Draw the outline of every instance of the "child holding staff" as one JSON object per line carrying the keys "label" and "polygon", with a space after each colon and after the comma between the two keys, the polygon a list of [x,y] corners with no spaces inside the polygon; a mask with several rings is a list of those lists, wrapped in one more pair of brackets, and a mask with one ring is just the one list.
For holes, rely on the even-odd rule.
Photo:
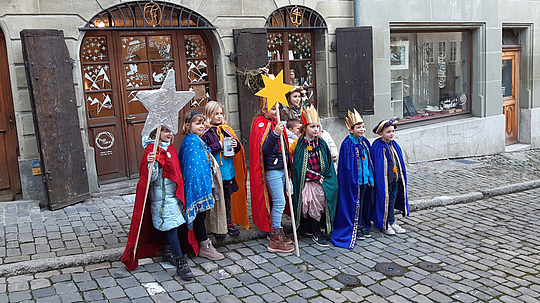
{"label": "child holding staff", "polygon": [[[294,250],[291,239],[287,238],[283,232],[281,221],[286,202],[285,191],[286,180],[285,171],[285,165],[289,165],[288,143],[282,146],[279,139],[280,135],[284,135],[284,142],[289,142],[282,123],[277,123],[277,104],[268,110],[265,98],[261,98],[261,111],[254,119],[250,135],[250,179],[253,222],[260,230],[269,232],[269,240],[268,251],[275,253],[288,253]],[[286,164],[283,160],[282,151],[284,147],[287,157]]]}
{"label": "child holding staff", "polygon": [[[137,267],[137,259],[155,254],[159,249],[160,243],[162,238],[159,232],[164,233],[163,260],[177,266],[176,271],[182,280],[191,280],[193,275],[189,268],[186,257],[182,251],[180,241],[187,242],[188,234],[185,229],[179,230],[180,226],[186,223],[183,213],[185,207],[184,198],[184,186],[180,167],[174,146],[171,144],[174,136],[170,130],[162,126],[159,135],[156,129],[142,139],[145,150],[139,170],[140,178],[137,187],[136,199],[128,243],[122,261],[131,270]],[[139,219],[143,220],[138,245],[136,260],[131,259],[133,254],[132,237],[137,233],[138,224],[133,224]],[[148,178],[149,170],[152,170],[151,178],[146,207],[144,218],[140,217]],[[193,234],[191,233],[190,241],[192,247],[186,247],[196,252],[198,248],[197,242],[193,240]],[[153,151],[156,140],[160,141],[156,152]],[[153,226],[149,225],[151,220]]]}

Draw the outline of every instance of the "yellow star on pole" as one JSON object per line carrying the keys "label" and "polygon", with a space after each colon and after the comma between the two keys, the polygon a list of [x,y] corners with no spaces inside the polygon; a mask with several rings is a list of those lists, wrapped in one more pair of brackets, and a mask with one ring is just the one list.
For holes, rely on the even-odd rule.
{"label": "yellow star on pole", "polygon": [[291,91],[295,87],[290,85],[283,83],[283,71],[280,71],[276,78],[272,79],[268,77],[263,75],[263,79],[265,87],[254,95],[267,98],[267,103],[268,109],[271,109],[276,103],[280,103],[288,107],[289,106],[285,95]]}

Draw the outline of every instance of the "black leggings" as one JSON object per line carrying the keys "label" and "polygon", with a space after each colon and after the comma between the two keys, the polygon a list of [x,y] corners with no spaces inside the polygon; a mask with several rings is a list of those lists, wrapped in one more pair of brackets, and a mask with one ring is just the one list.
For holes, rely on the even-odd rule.
{"label": "black leggings", "polygon": [[207,236],[206,229],[205,225],[206,211],[204,212],[198,213],[196,217],[193,222],[193,229],[198,241],[201,242],[207,240]]}
{"label": "black leggings", "polygon": [[166,232],[166,244],[170,245],[172,249],[175,256],[179,256],[179,257],[183,255],[181,249],[179,241],[177,232],[178,228],[174,228]]}
{"label": "black leggings", "polygon": [[231,209],[231,199],[230,195],[225,194],[225,203],[226,207],[227,221],[228,225],[232,224]]}

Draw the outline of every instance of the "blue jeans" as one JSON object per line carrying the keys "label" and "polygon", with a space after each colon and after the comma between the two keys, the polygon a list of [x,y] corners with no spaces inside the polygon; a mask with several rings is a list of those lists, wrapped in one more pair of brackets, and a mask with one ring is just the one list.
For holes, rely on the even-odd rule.
{"label": "blue jeans", "polygon": [[270,216],[273,229],[281,228],[281,223],[283,212],[285,208],[286,199],[285,196],[285,191],[286,179],[284,170],[266,170],[265,175],[267,188],[272,199],[272,206]]}
{"label": "blue jeans", "polygon": [[388,212],[388,224],[391,225],[395,223],[395,218],[394,213],[396,200],[398,192],[399,186],[399,182],[393,182],[395,183],[388,184],[389,197]]}

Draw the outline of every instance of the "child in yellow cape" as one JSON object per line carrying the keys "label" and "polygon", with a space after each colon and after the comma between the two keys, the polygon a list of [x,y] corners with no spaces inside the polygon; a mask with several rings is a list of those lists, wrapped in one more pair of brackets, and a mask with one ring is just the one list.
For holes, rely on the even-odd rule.
{"label": "child in yellow cape", "polygon": [[[223,185],[227,212],[228,234],[231,236],[238,236],[239,232],[236,228],[233,223],[243,226],[246,230],[249,229],[249,225],[247,207],[247,194],[246,179],[247,175],[244,150],[240,141],[231,127],[227,125],[224,116],[224,109],[222,105],[215,101],[209,101],[205,107],[206,128],[200,138],[210,147],[211,152],[219,164],[223,181]],[[234,152],[234,156],[225,156],[224,151],[224,145],[225,141],[229,141]],[[218,234],[216,238],[225,238],[227,234]]]}

